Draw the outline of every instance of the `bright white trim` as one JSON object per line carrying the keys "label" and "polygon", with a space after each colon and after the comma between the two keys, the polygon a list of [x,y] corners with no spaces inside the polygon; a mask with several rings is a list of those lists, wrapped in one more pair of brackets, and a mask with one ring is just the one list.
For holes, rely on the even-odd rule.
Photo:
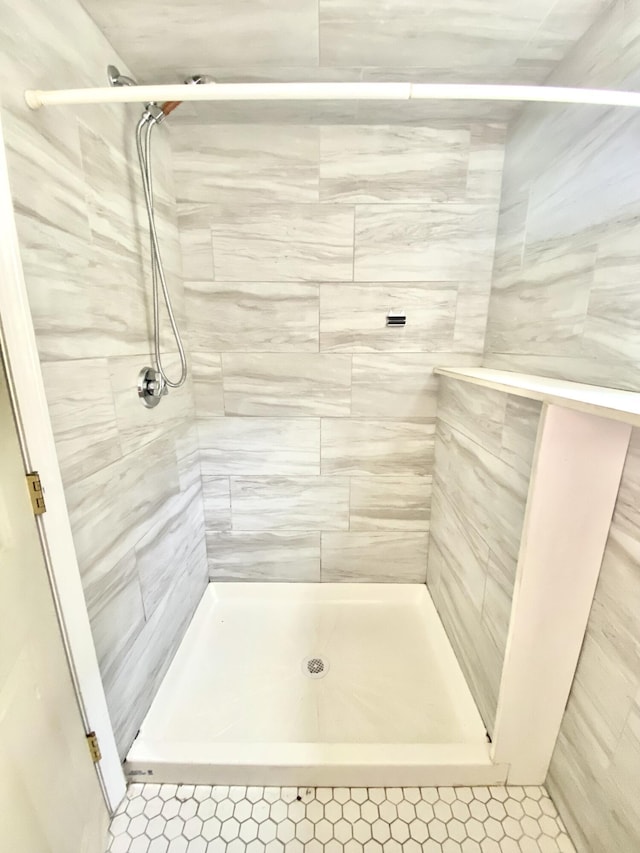
{"label": "bright white trim", "polygon": [[252,83],[145,85],[125,87],[105,87],[59,90],[25,90],[25,100],[30,108],[37,109],[43,106],[81,104],[181,101],[350,100],[462,100],[567,103],[640,108],[640,92],[564,87],[472,84],[379,82],[330,83]]}
{"label": "bright white trim", "polygon": [[125,795],[125,783],[110,719],[89,622],[64,494],[33,325],[22,268],[0,120],[0,285],[0,337],[25,465],[41,474],[48,512],[38,518],[38,526],[59,620],[81,713],[87,731],[94,730],[98,735],[103,758],[97,767],[107,806],[113,811]]}
{"label": "bright white trim", "polygon": [[640,393],[561,379],[482,367],[458,368],[437,367],[434,372],[439,375],[514,395],[560,406],[640,426]]}
{"label": "bright white trim", "polygon": [[202,744],[184,743],[148,743],[138,737],[126,761],[125,768],[131,782],[202,784],[252,785],[344,787],[393,787],[503,785],[507,776],[508,766],[495,764],[490,755],[489,744],[420,744],[258,743],[218,744],[211,742]]}
{"label": "bright white trim", "polygon": [[545,781],[577,665],[608,536],[632,426],[601,417],[545,403],[540,420],[519,555],[512,609],[493,737],[493,761],[510,765],[507,784],[540,785]]}

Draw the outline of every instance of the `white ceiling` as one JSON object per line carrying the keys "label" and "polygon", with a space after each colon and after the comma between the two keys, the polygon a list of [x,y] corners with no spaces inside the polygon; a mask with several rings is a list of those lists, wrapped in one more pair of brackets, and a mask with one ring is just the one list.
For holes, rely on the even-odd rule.
{"label": "white ceiling", "polygon": [[610,0],[418,0],[172,0],[80,0],[140,82],[178,82],[191,73],[209,73],[218,81],[396,80],[467,82],[542,83],[608,5]]}

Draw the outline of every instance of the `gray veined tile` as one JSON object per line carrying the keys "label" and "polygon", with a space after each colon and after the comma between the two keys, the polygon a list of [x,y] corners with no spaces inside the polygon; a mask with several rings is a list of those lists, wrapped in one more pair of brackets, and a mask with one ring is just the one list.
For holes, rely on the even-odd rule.
{"label": "gray veined tile", "polygon": [[428,533],[379,533],[365,532],[325,533],[321,534],[321,578],[323,582],[420,583],[426,582],[427,549]]}
{"label": "gray veined tile", "polygon": [[595,249],[590,244],[576,247],[565,239],[551,243],[530,245],[526,248],[521,268],[508,270],[504,275],[497,275],[494,281],[489,312],[487,335],[487,349],[493,352],[504,352],[545,355],[581,355],[582,339],[594,275]]}
{"label": "gray veined tile", "polygon": [[214,276],[212,236],[208,214],[209,209],[207,204],[181,202],[177,204],[178,214],[178,223],[182,260],[182,269],[185,280],[212,280]]}
{"label": "gray veined tile", "polygon": [[56,360],[95,358],[147,351],[148,347],[145,300],[138,267],[130,255],[114,254],[91,244],[89,233],[79,237],[30,216],[18,214],[16,218],[20,243],[22,262],[41,360]]}
{"label": "gray veined tile", "polygon": [[443,377],[439,377],[438,418],[480,445],[495,456],[500,456],[507,403],[509,396],[503,393]]}
{"label": "gray veined tile", "polygon": [[120,656],[142,629],[145,622],[145,616],[142,596],[137,569],[135,551],[128,552],[109,572],[91,584],[85,585],[84,592],[91,625],[91,629],[102,677],[107,679],[112,668],[117,668]]}
{"label": "gray veined tile", "polygon": [[[361,282],[345,284],[322,283],[319,289],[320,301],[320,351],[345,352],[419,352],[439,350],[452,351],[457,299],[457,286],[450,282],[418,282],[409,284],[401,282]],[[386,327],[387,313],[392,312],[405,312],[407,320],[405,327]]]}
{"label": "gray veined tile", "polygon": [[[43,362],[41,366],[56,445],[56,450],[64,483],[68,485],[89,475],[117,459],[122,455],[110,382],[108,359],[88,359],[83,361]],[[79,368],[85,381],[80,386],[77,380]]]}
{"label": "gray veined tile", "polygon": [[[142,368],[152,364],[153,358],[149,355],[112,358],[108,359],[112,398],[114,403],[117,427],[123,454],[127,454],[135,451],[166,434],[171,434],[181,425],[194,417],[193,398],[190,381],[179,388],[171,388],[158,407],[152,408],[143,406],[138,396],[137,388],[138,374]],[[180,375],[180,361],[177,354],[164,354],[162,358],[163,368],[170,379],[176,381]]]}
{"label": "gray veined tile", "polygon": [[508,394],[502,438],[502,444],[500,455],[508,464],[528,477],[531,471],[535,450],[542,407],[542,403]]}
{"label": "gray veined tile", "polygon": [[318,285],[294,282],[221,282],[195,281],[186,283],[185,289],[190,342],[194,349],[205,350],[251,352],[318,351]]}
{"label": "gray veined tile", "polygon": [[288,281],[351,280],[353,272],[353,209],[342,205],[285,204],[215,207],[209,212],[213,240],[215,279],[231,281]]}
{"label": "gray veined tile", "polygon": [[502,666],[502,660],[487,632],[483,630],[480,615],[468,597],[466,588],[457,575],[449,570],[443,560],[437,541],[432,533],[430,537],[428,560],[430,577],[434,571],[438,578],[438,583],[430,588],[438,612],[489,734],[493,733]]}
{"label": "gray veined tile", "polygon": [[129,252],[136,252],[139,248],[136,214],[142,188],[135,162],[125,158],[123,153],[112,145],[85,122],[79,122],[79,137],[88,213],[93,242],[106,247],[119,247]]}
{"label": "gray veined tile", "polygon": [[[66,495],[76,551],[84,585],[93,582],[106,573],[144,536],[155,522],[169,498],[179,493],[179,483],[174,441],[170,438],[163,438],[150,443],[146,454],[131,454],[110,464],[66,489]],[[153,465],[149,465],[149,459],[153,459]]]}
{"label": "gray veined tile", "polygon": [[309,416],[348,415],[350,411],[351,397],[351,357],[343,355],[300,353],[294,355],[257,353],[253,354],[223,353],[223,362],[225,411],[228,415]]}
{"label": "gray veined tile", "polygon": [[318,202],[318,158],[319,148],[318,129],[309,126],[247,125],[191,124],[186,127],[172,127],[172,147],[179,202],[213,202],[221,204],[246,204],[270,202]]}
{"label": "gray veined tile", "polygon": [[412,422],[350,419],[346,418],[326,418],[321,423],[321,470],[323,474],[377,475],[427,475],[432,473],[434,436],[434,421]]}
{"label": "gray veined tile", "polygon": [[206,578],[197,573],[191,573],[181,578],[179,583],[174,583],[161,599],[142,630],[122,654],[119,667],[114,669],[105,685],[108,707],[120,754],[124,758],[158,689],[205,588]]}
{"label": "gray veined tile", "polygon": [[465,201],[470,134],[466,128],[382,126],[362,126],[322,127],[321,132],[320,171],[320,197],[322,201],[364,203],[387,202],[417,203],[430,202]]}
{"label": "gray veined tile", "polygon": [[[544,20],[550,6],[545,2],[534,2],[524,10],[507,7],[498,0],[491,0],[480,7],[472,3],[458,1],[453,7],[440,0],[425,5],[413,0],[397,0],[392,6],[360,0],[320,0],[320,61],[322,65],[402,66],[432,67],[431,79],[452,82],[473,79],[493,80],[497,77],[505,82],[519,82],[517,62],[530,56],[525,49]],[[547,76],[550,65],[544,67],[540,81]]]}
{"label": "gray veined tile", "polygon": [[260,531],[265,530],[307,531],[316,530],[347,530],[349,523],[349,482],[347,477],[265,477],[259,478],[231,477],[232,530]]}
{"label": "gray veined tile", "polygon": [[[11,97],[11,88],[7,79],[9,69],[5,60],[2,71],[7,96],[3,100],[3,130],[12,194],[16,202],[16,210],[29,217],[37,220],[43,226],[49,226],[77,238],[88,239],[90,235],[85,193],[85,186],[78,134],[78,126],[74,120],[61,122],[53,117],[39,117],[35,122],[33,112],[25,111],[22,97],[17,108],[8,108]],[[22,66],[27,48],[34,49],[34,27],[26,27],[18,14],[13,32],[23,31],[25,38],[19,63],[11,70],[18,70],[17,88],[25,73]],[[2,18],[6,23],[10,12],[7,5]],[[3,48],[8,48],[10,39],[4,38]],[[43,192],[43,186],[48,188],[55,191]],[[17,38],[10,47],[16,47]],[[55,184],[51,179],[55,174]]]}
{"label": "gray veined tile", "polygon": [[458,286],[452,349],[457,352],[482,354],[484,347],[491,292],[491,283],[487,282],[472,282],[462,283]]}
{"label": "gray veined tile", "polygon": [[191,368],[193,380],[193,390],[196,414],[199,418],[220,416],[224,414],[224,401],[222,381],[222,366],[220,354],[208,352],[195,351],[191,353]]}
{"label": "gray veined tile", "polygon": [[[176,117],[178,122],[185,125],[194,124],[198,126],[214,123],[229,125],[246,125],[255,127],[279,125],[288,127],[315,126],[356,122],[357,102],[348,100],[281,100],[269,100],[257,101],[213,101],[193,102],[188,106],[189,112],[183,111],[184,106]],[[329,69],[326,76],[330,78],[335,76],[335,69]],[[296,80],[288,82],[300,82],[309,74],[302,74]],[[250,73],[235,76],[252,78]],[[286,82],[277,74],[276,82]],[[290,69],[284,69],[284,76],[289,76]],[[245,80],[237,79],[233,82],[252,82]],[[316,66],[315,78],[319,69]]]}
{"label": "gray veined tile", "polygon": [[[637,281],[622,282],[614,273],[610,281],[594,284],[590,291],[582,341],[582,355],[592,358],[613,361],[633,361],[637,363],[640,358],[640,345],[638,333],[640,326],[640,304]],[[614,365],[611,373],[615,371]]]}
{"label": "gray veined tile", "polygon": [[228,477],[212,476],[206,473],[206,469],[203,465],[202,482],[202,489],[204,513],[206,532],[217,531],[227,531],[231,529],[231,514],[230,485]]}
{"label": "gray veined tile", "polygon": [[368,204],[356,206],[354,280],[361,281],[484,281],[490,276],[493,262],[497,213],[494,206],[469,204],[419,205]]}
{"label": "gray veined tile", "polygon": [[[455,576],[459,584],[465,591],[465,597],[479,617],[482,612],[486,584],[487,568],[490,551],[489,546],[469,522],[463,507],[449,495],[446,484],[442,484],[439,477],[433,484],[430,525],[432,542],[437,543],[442,564],[440,571],[440,576],[445,570],[447,575]],[[438,445],[436,451],[436,466],[438,463]]]}
{"label": "gray veined tile", "polygon": [[247,580],[285,582],[297,581],[306,582],[318,582],[320,578],[320,534],[316,532],[257,532],[235,531],[227,533],[207,531],[207,541],[210,579],[215,580]]}
{"label": "gray veined tile", "polygon": [[207,565],[201,484],[199,480],[189,488],[170,498],[164,506],[162,516],[156,518],[144,536],[136,543],[135,550],[146,617],[147,621],[172,588],[181,586],[188,578],[200,579],[201,583],[206,579]]}
{"label": "gray veined tile", "polygon": [[198,438],[197,420],[190,418],[177,426],[172,433],[177,462],[180,490],[183,492],[189,489],[201,479],[200,450]]}
{"label": "gray veined tile", "polygon": [[352,367],[352,416],[360,418],[428,419],[436,417],[438,404],[438,378],[433,372],[433,367],[443,362],[443,356],[418,353],[376,353],[354,355]]}
{"label": "gray veined tile", "polygon": [[470,129],[471,136],[466,187],[467,193],[466,197],[467,201],[500,203],[504,163],[507,126],[503,123],[495,122],[477,122],[471,124]]}
{"label": "gray veined tile", "polygon": [[371,476],[351,477],[350,506],[350,531],[394,531],[425,532],[429,531],[429,524],[432,484],[430,476]]}
{"label": "gray veined tile", "polygon": [[438,419],[435,482],[442,486],[452,504],[457,507],[466,525],[470,526],[490,547],[496,559],[505,571],[514,571],[518,555],[529,481],[529,477],[483,447],[465,434],[449,427],[444,421]]}
{"label": "gray veined tile", "polygon": [[316,418],[225,417],[199,420],[199,432],[203,475],[287,475],[320,474],[320,421]]}
{"label": "gray veined tile", "polygon": [[[163,70],[167,82],[182,79],[188,70],[205,70],[213,64],[236,67],[241,58],[249,66],[269,67],[288,66],[318,66],[318,23],[317,0],[254,0],[249,8],[222,0],[202,6],[190,5],[186,16],[184,6],[177,7],[170,2],[153,3],[154,16],[150,18],[148,6],[130,7],[127,1],[119,0],[109,14],[97,0],[87,0],[87,8],[109,40],[123,56],[135,56],[141,68],[157,68],[160,60],[164,59]],[[115,13],[118,6],[123,10],[122,18]]]}
{"label": "gray veined tile", "polygon": [[483,624],[500,655],[500,661],[504,660],[504,654],[506,647],[512,608],[514,577],[505,573],[502,568],[493,558],[490,554],[487,566],[487,572],[482,609],[482,618]]}

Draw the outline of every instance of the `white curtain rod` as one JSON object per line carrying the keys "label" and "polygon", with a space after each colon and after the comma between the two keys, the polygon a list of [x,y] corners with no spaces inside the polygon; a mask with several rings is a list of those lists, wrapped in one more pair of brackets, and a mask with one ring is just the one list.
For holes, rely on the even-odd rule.
{"label": "white curtain rod", "polygon": [[357,100],[474,100],[587,104],[607,106],[640,107],[640,92],[562,87],[479,84],[449,84],[352,82],[348,83],[231,83],[149,85],[58,90],[25,90],[25,100],[30,108],[37,109],[43,106],[83,104],[179,101]]}

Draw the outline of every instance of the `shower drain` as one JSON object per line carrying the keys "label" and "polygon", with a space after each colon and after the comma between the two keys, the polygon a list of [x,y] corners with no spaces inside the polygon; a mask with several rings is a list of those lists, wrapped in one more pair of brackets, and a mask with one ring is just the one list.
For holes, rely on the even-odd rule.
{"label": "shower drain", "polygon": [[327,673],[329,669],[329,664],[327,660],[320,656],[316,655],[314,656],[306,657],[302,663],[302,670],[305,675],[310,678],[315,679],[323,678]]}

